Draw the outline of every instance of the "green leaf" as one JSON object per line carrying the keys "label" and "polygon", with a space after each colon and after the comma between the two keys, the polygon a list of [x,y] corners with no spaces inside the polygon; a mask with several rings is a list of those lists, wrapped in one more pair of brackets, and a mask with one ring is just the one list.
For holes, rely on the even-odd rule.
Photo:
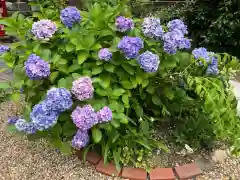
{"label": "green leaf", "polygon": [[82,68],[81,67],[79,64],[73,64],[69,67],[68,72],[74,72]]}
{"label": "green leaf", "polygon": [[149,83],[149,81],[150,80],[147,79],[143,80],[142,85],[143,88],[147,87]]}
{"label": "green leaf", "polygon": [[80,65],[87,59],[89,55],[86,51],[83,51],[79,53],[77,58],[78,60],[78,64]]}
{"label": "green leaf", "polygon": [[116,166],[116,168],[120,173],[121,168],[120,164],[120,160],[121,148],[120,149],[119,147],[117,152],[115,148],[113,151],[113,154],[114,162]]}
{"label": "green leaf", "polygon": [[135,140],[135,142],[136,142],[144,147],[149,150],[152,150],[150,146],[145,142],[140,140]]}
{"label": "green leaf", "polygon": [[97,88],[95,91],[98,95],[103,96],[107,96],[107,91],[101,88]]}
{"label": "green leaf", "polygon": [[70,43],[69,43],[67,44],[66,45],[66,51],[69,52],[73,51],[75,49],[75,45],[74,45]]}
{"label": "green leaf", "polygon": [[161,101],[159,97],[157,95],[153,95],[155,96],[152,96],[152,102],[156,105],[161,105]]}
{"label": "green leaf", "polygon": [[92,75],[100,74],[102,72],[103,68],[101,67],[96,67],[92,69]]}
{"label": "green leaf", "polygon": [[122,99],[123,103],[127,106],[125,107],[129,107],[129,99],[128,94],[127,96],[126,94],[122,96]]}
{"label": "green leaf", "polygon": [[108,63],[104,65],[105,70],[109,72],[114,72],[115,66],[109,63]]}
{"label": "green leaf", "polygon": [[138,117],[142,117],[143,115],[143,108],[137,104],[137,105],[134,106],[135,111]]}
{"label": "green leaf", "polygon": [[102,74],[100,75],[100,79],[99,83],[102,87],[106,89],[107,88],[111,85],[110,84],[111,76],[110,76],[107,74]]}
{"label": "green leaf", "polygon": [[120,124],[118,120],[117,119],[113,119],[109,122],[116,128],[119,128],[120,126]]}
{"label": "green leaf", "polygon": [[68,77],[66,78],[61,78],[58,82],[58,87],[61,88],[59,87],[67,88],[67,89],[71,88],[72,84],[71,86],[72,82],[72,77]]}
{"label": "green leaf", "polygon": [[173,100],[173,99],[175,96],[175,94],[173,90],[169,88],[165,88],[167,89],[164,89],[164,93],[169,100]]}
{"label": "green leaf", "polygon": [[112,93],[113,96],[117,96],[118,97],[122,95],[125,91],[124,89],[120,88],[116,89],[114,89]]}
{"label": "green leaf", "polygon": [[61,152],[62,153],[65,155],[71,155],[72,153],[72,147],[70,142],[62,142],[60,148],[59,149]]}
{"label": "green leaf", "polygon": [[122,86],[126,89],[133,89],[134,87],[134,85],[132,84],[133,83],[127,80],[122,81],[120,82]]}
{"label": "green leaf", "polygon": [[56,71],[51,73],[49,78],[51,82],[51,84],[52,82],[53,84],[59,75],[59,73],[60,72]]}
{"label": "green leaf", "polygon": [[89,34],[84,37],[82,42],[80,43],[84,46],[82,47],[86,47],[87,49],[91,49],[91,48],[94,44],[95,43],[95,39],[94,34]]}
{"label": "green leaf", "polygon": [[90,49],[94,50],[98,50],[102,48],[103,47],[99,44],[94,44],[96,45],[92,45],[94,46]]}
{"label": "green leaf", "polygon": [[95,128],[92,128],[92,136],[95,143],[99,143],[101,141],[102,137],[102,133],[99,129]]}
{"label": "green leaf", "polygon": [[92,17],[95,18],[101,17],[102,9],[100,4],[99,3],[95,3],[92,7],[91,12]]}
{"label": "green leaf", "polygon": [[51,50],[49,49],[45,49],[41,50],[41,57],[45,60],[50,61],[51,57]]}
{"label": "green leaf", "polygon": [[16,103],[19,103],[20,101],[20,93],[15,93],[11,95],[11,100]]}
{"label": "green leaf", "polygon": [[127,64],[122,64],[122,66],[130,75],[134,75],[135,70],[134,69],[131,65]]}
{"label": "green leaf", "polygon": [[58,54],[54,54],[53,59],[52,57],[52,61],[55,65],[61,58],[62,57]]}
{"label": "green leaf", "polygon": [[17,132],[16,126],[14,125],[7,125],[7,131],[10,132]]}
{"label": "green leaf", "polygon": [[148,93],[153,94],[155,92],[155,88],[152,86],[150,84],[146,90]]}
{"label": "green leaf", "polygon": [[3,82],[1,83],[0,84],[0,89],[5,89],[10,88],[9,83],[5,83]]}

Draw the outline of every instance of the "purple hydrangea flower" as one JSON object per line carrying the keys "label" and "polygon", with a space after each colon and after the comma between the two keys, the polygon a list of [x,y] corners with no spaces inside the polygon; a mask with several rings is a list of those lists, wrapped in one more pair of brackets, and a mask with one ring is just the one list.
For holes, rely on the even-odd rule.
{"label": "purple hydrangea flower", "polygon": [[90,139],[87,131],[83,131],[79,129],[75,135],[72,140],[72,146],[76,149],[81,150],[79,149],[83,148],[88,145],[89,141],[89,139]]}
{"label": "purple hydrangea flower", "polygon": [[22,119],[18,119],[16,123],[15,122],[15,126],[18,131],[23,132],[27,134],[32,134],[36,133],[37,129],[36,130],[35,124],[34,124],[31,122],[26,122],[26,120]]}
{"label": "purple hydrangea flower", "polygon": [[71,94],[67,89],[63,88],[50,88],[52,89],[48,90],[46,98],[46,102],[47,106],[49,106],[53,111],[62,112],[66,111],[66,110],[70,109],[73,103],[72,99],[71,98]]}
{"label": "purple hydrangea flower", "polygon": [[187,26],[185,25],[183,21],[179,19],[174,19],[176,20],[173,20],[169,22],[168,22],[167,26],[169,30],[169,31],[173,31],[177,29],[178,30],[179,30],[184,34],[188,34]]}
{"label": "purple hydrangea flower", "polygon": [[160,24],[160,19],[152,17],[147,17],[146,19],[145,17],[142,25],[142,30],[145,36],[151,38],[158,39],[156,40],[162,39],[162,37],[164,33],[164,31],[161,25]]}
{"label": "purple hydrangea flower", "polygon": [[108,61],[112,59],[112,53],[108,50],[110,49],[104,48],[100,50],[98,54],[99,59],[103,60]]}
{"label": "purple hydrangea flower", "polygon": [[51,37],[52,39],[53,33],[54,35],[57,30],[57,28],[56,23],[50,20],[46,19],[43,19],[39,21],[33,23],[32,28],[32,30],[31,30],[34,35],[38,40],[41,40],[48,41]]}
{"label": "purple hydrangea flower", "polygon": [[108,107],[106,106],[104,107],[100,110],[97,112],[98,122],[98,123],[102,123],[107,122],[112,120],[112,110]]}
{"label": "purple hydrangea flower", "polygon": [[68,27],[68,28],[72,28],[73,24],[78,23],[80,22],[82,18],[79,11],[76,7],[72,7],[71,6],[67,7],[65,9],[61,10],[60,18],[64,25]]}
{"label": "purple hydrangea flower", "polygon": [[219,73],[218,66],[218,57],[213,53],[209,53],[210,59],[211,57],[211,62],[208,66],[207,71],[206,69],[206,74],[211,75],[209,74],[213,75],[217,75]]}
{"label": "purple hydrangea flower", "polygon": [[58,117],[59,113],[57,111],[53,111],[49,106],[46,101],[43,101],[38,104],[36,104],[33,108],[31,114],[30,112],[30,117],[32,121],[32,122],[38,130],[42,131],[43,130],[49,129],[49,128],[54,126],[57,122]]}
{"label": "purple hydrangea flower", "polygon": [[125,37],[124,36],[120,42],[119,41],[118,47],[125,56],[127,59],[136,58],[138,56],[140,49],[144,47],[144,43],[143,42],[140,38],[136,37],[132,37],[126,36]]}
{"label": "purple hydrangea flower", "polygon": [[86,105],[82,107],[76,107],[76,109],[72,112],[71,117],[73,121],[76,125],[77,127],[83,131],[86,131],[91,128],[98,123],[97,113],[96,113],[91,105]]}
{"label": "purple hydrangea flower", "polygon": [[156,72],[159,66],[160,60],[159,61],[159,56],[149,51],[147,51],[145,52],[139,56],[138,61],[139,64],[142,69],[146,72]]}
{"label": "purple hydrangea flower", "polygon": [[134,23],[132,19],[121,16],[120,16],[116,18],[116,22],[115,22],[117,30],[117,31],[124,32],[128,31],[134,28]]}
{"label": "purple hydrangea flower", "polygon": [[15,116],[8,118],[8,124],[11,124],[12,125],[16,123],[19,118]]}
{"label": "purple hydrangea flower", "polygon": [[199,48],[195,48],[192,52],[193,55],[196,60],[201,59],[203,59],[207,62],[211,61],[210,60],[209,54],[206,48],[201,47]]}
{"label": "purple hydrangea flower", "polygon": [[10,49],[8,46],[4,45],[0,45],[0,55],[4,53],[5,52],[9,51]]}
{"label": "purple hydrangea flower", "polygon": [[82,101],[90,99],[93,97],[94,89],[94,87],[93,87],[91,78],[87,77],[82,77],[78,79],[73,82],[72,90],[71,90],[72,92],[78,100]]}
{"label": "purple hydrangea flower", "polygon": [[47,62],[43,60],[38,56],[35,54],[31,54],[28,58],[28,60],[24,63],[25,65],[25,71],[27,75],[30,79],[35,80],[43,79],[49,76],[50,74],[50,64]]}
{"label": "purple hydrangea flower", "polygon": [[177,51],[177,49],[187,49],[191,47],[190,41],[188,39],[184,38],[184,36],[182,32],[176,29],[176,30],[165,33],[163,37],[164,43],[164,51],[170,54],[175,54]]}

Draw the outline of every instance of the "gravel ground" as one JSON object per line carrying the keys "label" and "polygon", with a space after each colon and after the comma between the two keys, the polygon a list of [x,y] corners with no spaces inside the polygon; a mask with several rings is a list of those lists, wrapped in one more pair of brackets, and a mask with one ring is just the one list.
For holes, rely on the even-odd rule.
{"label": "gravel ground", "polygon": [[90,164],[86,163],[85,164],[76,157],[73,156],[69,157],[60,154],[53,150],[49,149],[44,141],[38,142],[30,142],[24,137],[18,137],[13,134],[6,132],[6,122],[8,117],[12,115],[17,112],[16,106],[8,102],[0,104],[0,170],[0,180],[66,180],[101,180],[114,179],[103,175],[96,172]]}

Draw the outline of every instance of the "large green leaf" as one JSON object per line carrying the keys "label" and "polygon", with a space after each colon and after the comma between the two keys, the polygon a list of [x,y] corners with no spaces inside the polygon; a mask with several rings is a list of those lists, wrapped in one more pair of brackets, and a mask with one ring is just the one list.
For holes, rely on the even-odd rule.
{"label": "large green leaf", "polygon": [[59,75],[59,73],[60,72],[56,71],[51,73],[49,78],[51,82],[51,84],[52,82],[53,84]]}
{"label": "large green leaf", "polygon": [[159,97],[157,95],[153,95],[155,96],[152,96],[152,102],[156,105],[161,105],[161,101]]}
{"label": "large green leaf", "polygon": [[126,89],[133,89],[134,87],[134,85],[132,84],[133,83],[127,80],[124,80],[120,82],[122,86]]}
{"label": "large green leaf", "polygon": [[88,58],[89,54],[89,53],[85,51],[81,51],[81,53],[80,51],[77,58],[78,60],[78,64],[80,65]]}
{"label": "large green leaf", "polygon": [[101,141],[102,137],[102,132],[97,128],[92,128],[92,136],[95,143],[99,143]]}
{"label": "large green leaf", "polygon": [[92,69],[92,75],[96,75],[101,73],[103,69],[102,67],[98,66]]}
{"label": "large green leaf", "polygon": [[6,89],[10,88],[10,87],[9,83],[5,83],[4,82],[0,83],[0,89]]}
{"label": "large green leaf", "polygon": [[135,71],[133,67],[131,65],[127,64],[122,64],[122,66],[130,75],[134,75]]}
{"label": "large green leaf", "polygon": [[114,89],[112,93],[113,96],[117,96],[117,97],[122,95],[125,91],[125,90],[121,88],[116,88],[118,89]]}

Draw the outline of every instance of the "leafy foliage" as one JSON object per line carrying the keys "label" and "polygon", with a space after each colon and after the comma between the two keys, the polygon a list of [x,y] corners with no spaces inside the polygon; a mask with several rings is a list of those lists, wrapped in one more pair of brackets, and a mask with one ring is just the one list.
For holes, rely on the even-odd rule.
{"label": "leafy foliage", "polygon": [[[115,21],[116,17],[120,15],[131,16],[125,1],[100,1],[95,3],[86,11],[80,11],[82,23],[75,23],[72,28],[65,27],[59,20],[59,11],[44,9],[30,17],[26,18],[22,15],[17,13],[5,20],[0,20],[0,24],[5,24],[7,33],[18,38],[18,42],[11,44],[11,50],[2,55],[6,64],[13,69],[14,75],[13,81],[8,84],[1,84],[1,89],[11,88],[10,98],[16,102],[20,101],[20,87],[24,90],[26,104],[23,114],[24,119],[31,121],[29,115],[33,106],[44,99],[48,90],[53,87],[65,88],[71,90],[73,81],[81,77],[86,76],[92,79],[94,90],[94,98],[82,102],[76,99],[71,109],[60,114],[56,125],[49,129],[27,136],[31,141],[40,138],[47,138],[53,147],[57,148],[66,155],[72,153],[71,141],[78,130],[71,118],[71,114],[74,108],[90,103],[96,112],[107,105],[112,111],[112,120],[106,123],[94,125],[89,131],[90,141],[89,145],[84,148],[84,155],[91,149],[97,150],[104,158],[105,163],[110,160],[114,160],[118,169],[125,164],[148,167],[144,157],[149,155],[155,147],[168,151],[163,144],[153,138],[155,124],[163,117],[179,118],[183,125],[175,131],[185,136],[184,138],[180,137],[180,143],[190,142],[192,133],[202,136],[198,141],[210,140],[217,138],[231,140],[239,148],[236,142],[240,127],[236,125],[238,120],[233,104],[234,99],[228,86],[228,80],[234,68],[238,68],[237,60],[225,54],[219,54],[219,66],[220,74],[215,76],[207,76],[205,72],[208,64],[199,67],[199,62],[194,59],[192,55],[186,52],[178,52],[174,55],[170,55],[164,52],[161,41],[146,38],[139,29],[142,20],[134,18],[135,28],[124,34],[116,32]],[[141,38],[144,42],[144,47],[140,53],[150,50],[160,57],[160,65],[156,73],[145,73],[140,67],[136,59],[127,59],[118,49],[119,41],[127,35]],[[51,72],[50,77],[42,80],[30,80],[25,71],[25,63],[31,53],[35,53],[51,65]],[[58,30],[49,41],[37,40],[30,31],[35,20],[39,20],[44,18],[52,20],[56,23]],[[108,48],[112,54],[112,60],[108,61],[99,60],[98,53],[101,48]],[[191,103],[196,104],[190,109],[191,113],[186,112]],[[210,122],[208,127],[202,126],[202,122]],[[186,83],[180,87],[180,80]],[[170,120],[169,124],[179,124]],[[197,122],[192,118],[198,117]],[[187,123],[181,120],[188,119]]]}

